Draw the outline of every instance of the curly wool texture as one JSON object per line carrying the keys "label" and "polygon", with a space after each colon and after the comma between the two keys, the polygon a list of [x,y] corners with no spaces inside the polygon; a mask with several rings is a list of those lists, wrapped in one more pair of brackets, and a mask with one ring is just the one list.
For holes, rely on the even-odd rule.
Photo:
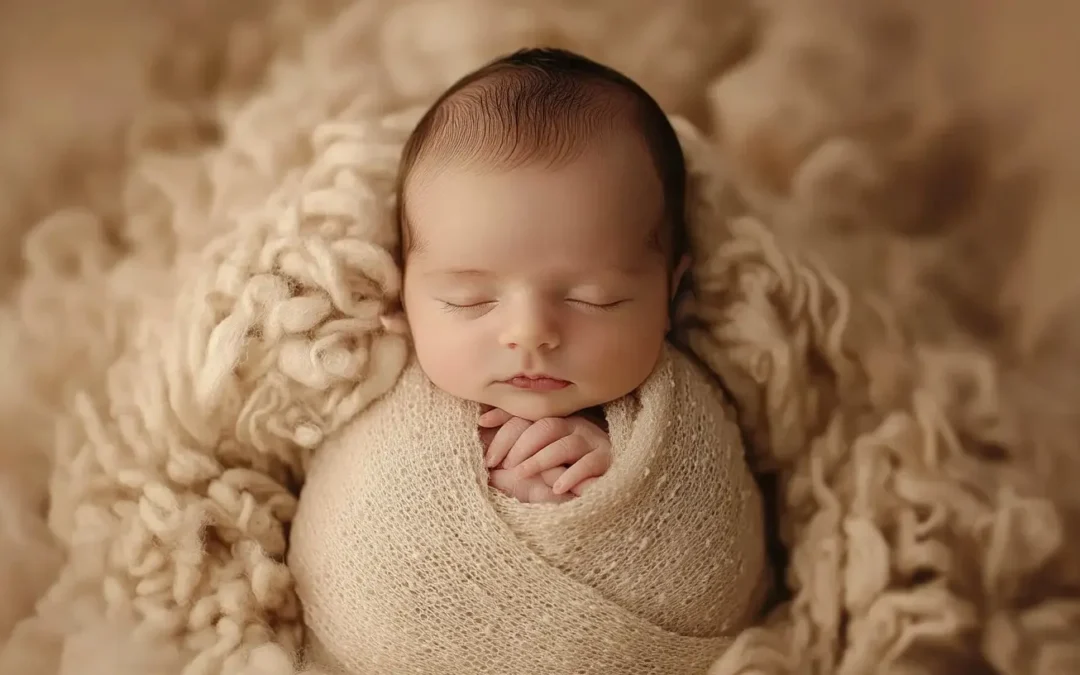
{"label": "curly wool texture", "polygon": [[[383,330],[377,316],[397,291],[387,199],[397,152],[416,114],[404,105],[433,95],[443,80],[502,50],[483,30],[446,47],[445,72],[405,33],[390,33],[390,14],[415,3],[284,3],[267,24],[232,33],[222,54],[185,71],[184,82],[222,82],[214,97],[158,107],[132,132],[119,203],[57,212],[23,241],[28,270],[0,319],[10,369],[1,404],[11,447],[2,470],[53,465],[49,526],[64,555],[58,579],[44,568],[61,564],[36,513],[37,483],[17,479],[28,493],[0,493],[20,521],[0,532],[15,539],[7,551],[42,551],[41,559],[11,566],[22,589],[31,569],[53,585],[0,648],[0,672],[27,675],[202,674],[291,675],[302,633],[299,608],[284,564],[285,537],[312,448],[392,386],[407,355],[401,338]],[[771,233],[778,213],[749,195],[739,163],[727,168],[706,138],[681,125],[693,171],[697,298],[683,308],[683,337],[732,389],[756,469],[775,478],[777,525],[789,558],[786,580],[790,596],[761,626],[744,632],[713,669],[713,673],[933,673],[993,668],[1011,674],[1074,672],[1080,655],[1080,611],[1059,511],[1049,501],[1018,490],[1007,466],[975,453],[951,431],[967,419],[992,427],[1001,404],[988,363],[906,343],[892,325],[826,271],[799,258]],[[690,0],[669,10],[651,6],[474,2],[478,14],[524,39],[535,32],[628,70],[672,108],[705,88],[707,63],[722,65],[745,35],[746,7],[736,2],[727,15],[706,22]],[[461,13],[457,1],[444,0],[412,15],[435,25]],[[807,181],[805,195],[836,196],[828,182]],[[701,58],[653,59],[643,45]],[[664,18],[658,33],[645,34],[650,11]],[[234,84],[265,70],[254,92]]]}
{"label": "curly wool texture", "polygon": [[782,497],[777,505],[780,536],[791,557],[786,581],[794,597],[777,609],[763,627],[746,630],[710,673],[780,672],[903,673],[951,672],[989,666],[1008,673],[1067,673],[1079,657],[1076,595],[1057,582],[1071,578],[1059,568],[1065,552],[1061,511],[1045,498],[1019,495],[1009,469],[977,456],[960,442],[942,404],[954,401],[957,392],[939,387],[952,376],[979,385],[982,396],[991,398],[996,384],[986,361],[931,359],[918,346],[904,343],[892,322],[854,295],[827,271],[784,252],[758,219],[739,214],[736,200],[718,200],[726,172],[714,154],[691,152],[696,167],[698,223],[720,218],[730,227],[696,231],[695,251],[710,251],[695,264],[697,296],[685,309],[684,338],[731,389],[743,415],[740,421],[758,455],[758,471],[778,477]]}
{"label": "curly wool texture", "polygon": [[308,475],[291,536],[289,559],[303,607],[313,662],[344,672],[483,673],[642,673],[704,672],[759,611],[768,579],[760,496],[745,463],[738,428],[728,419],[719,390],[686,357],[669,348],[653,373],[635,394],[605,406],[614,455],[612,467],[587,495],[560,506],[522,504],[488,487],[478,427],[479,405],[456,400],[433,387],[414,362],[394,389],[317,452]]}
{"label": "curly wool texture", "polygon": [[717,141],[739,169],[733,173],[742,194],[786,244],[817,252],[843,282],[882,296],[924,342],[987,346],[1005,353],[1015,348],[1022,332],[1016,306],[1009,306],[1010,276],[1020,262],[1035,228],[1043,171],[1032,151],[1029,102],[1005,101],[984,92],[984,78],[997,82],[998,74],[979,62],[979,51],[970,45],[989,15],[980,8],[886,0],[809,0],[799,3],[762,3],[770,18],[760,32],[761,47],[714,82],[708,90]]}

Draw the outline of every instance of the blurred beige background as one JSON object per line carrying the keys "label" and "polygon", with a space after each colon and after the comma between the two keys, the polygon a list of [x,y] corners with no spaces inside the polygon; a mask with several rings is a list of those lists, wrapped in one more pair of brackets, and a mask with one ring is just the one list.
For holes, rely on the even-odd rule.
{"label": "blurred beige background", "polygon": [[[155,53],[165,44],[191,45],[197,41],[212,44],[223,41],[231,21],[259,12],[263,0],[236,0],[226,3],[203,0],[178,0],[171,2],[143,0],[0,0],[0,297],[17,272],[18,246],[14,244],[19,228],[28,229],[40,217],[75,200],[87,201],[86,193],[117,192],[117,171],[104,170],[89,176],[80,170],[92,155],[108,169],[117,166],[120,132],[130,117],[157,95],[147,90],[147,71],[153,67]],[[193,89],[199,82],[171,82],[174,89]]]}
{"label": "blurred beige background", "polygon": [[1027,300],[1030,318],[1037,324],[1056,303],[1080,291],[1080,189],[1080,74],[1080,4],[1059,0],[1029,0],[1022,2],[986,0],[973,3],[986,13],[986,24],[975,46],[990,87],[1002,94],[1032,101],[1041,118],[1033,131],[1050,167],[1049,183],[1039,219],[1039,235],[1033,243],[1026,267],[1018,276],[1017,283],[1021,296]]}
{"label": "blurred beige background", "polygon": [[[7,285],[17,269],[17,248],[14,243],[19,222],[28,225],[49,206],[55,206],[56,195],[35,190],[41,176],[54,172],[70,148],[105,148],[129,114],[146,100],[139,78],[154,47],[182,32],[214,39],[232,18],[259,11],[260,0],[220,3],[203,0],[181,0],[170,3],[140,0],[0,0],[0,229],[6,221],[9,232],[0,232],[0,289]],[[943,17],[941,41],[945,48],[963,51],[983,71],[987,95],[1031,102],[1040,115],[1033,134],[1052,170],[1038,220],[1037,235],[1023,267],[1014,274],[1013,293],[1024,304],[1029,334],[1064,297],[1080,290],[1080,265],[1073,261],[1080,239],[1075,223],[1080,209],[1080,193],[1074,188],[1080,175],[1080,89],[1075,84],[1080,50],[1080,4],[1056,0],[1028,0],[1022,3],[999,0],[951,0],[933,5]],[[88,182],[88,176],[61,176],[68,183]]]}

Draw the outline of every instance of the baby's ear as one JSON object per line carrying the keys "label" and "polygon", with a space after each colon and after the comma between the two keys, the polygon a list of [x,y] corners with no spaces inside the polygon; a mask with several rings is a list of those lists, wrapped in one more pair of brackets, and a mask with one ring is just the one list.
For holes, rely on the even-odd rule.
{"label": "baby's ear", "polygon": [[410,332],[407,316],[404,310],[403,300],[396,303],[380,316],[380,321],[384,330],[388,333],[409,336]]}
{"label": "baby's ear", "polygon": [[408,324],[403,314],[396,314],[392,315],[385,315],[379,318],[384,330],[388,333],[408,336],[410,332]]}
{"label": "baby's ear", "polygon": [[684,254],[675,266],[672,273],[670,288],[670,300],[674,300],[679,290],[683,279],[690,267],[692,262],[690,256]]}
{"label": "baby's ear", "polygon": [[670,281],[669,300],[669,308],[666,326],[666,330],[670,332],[673,327],[673,317],[676,311],[676,300],[681,289],[681,285],[691,265],[691,259],[689,255],[683,255],[674,267]]}

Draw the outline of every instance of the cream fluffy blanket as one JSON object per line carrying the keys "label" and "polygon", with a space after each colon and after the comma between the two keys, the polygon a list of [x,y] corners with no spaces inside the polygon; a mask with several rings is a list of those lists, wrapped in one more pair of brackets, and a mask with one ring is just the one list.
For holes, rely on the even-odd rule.
{"label": "cream fluffy blanket", "polygon": [[434,388],[415,364],[407,370],[395,388],[318,451],[309,471],[290,538],[289,562],[302,604],[314,663],[347,673],[704,673],[758,612],[768,580],[761,501],[744,459],[738,428],[727,418],[718,389],[683,356],[670,349],[638,392],[605,407],[614,454],[612,467],[588,494],[565,505],[525,505],[488,487],[477,423],[479,406],[457,400]]}
{"label": "cream fluffy blanket", "polygon": [[[1011,436],[993,435],[1003,407],[992,371],[981,354],[943,352],[911,340],[905,325],[870,301],[873,287],[845,284],[850,267],[889,267],[877,248],[821,266],[787,243],[795,225],[809,223],[806,233],[844,232],[869,214],[918,204],[890,186],[911,185],[922,151],[949,137],[950,105],[926,106],[907,94],[920,63],[873,59],[876,53],[905,54],[902,12],[868,0],[765,4],[761,15],[738,3],[497,2],[486,0],[289,2],[265,19],[240,24],[211,49],[185,48],[155,67],[159,99],[133,121],[108,164],[78,165],[79,194],[62,200],[45,191],[29,195],[56,208],[17,242],[24,272],[0,311],[5,379],[0,406],[7,448],[0,458],[0,534],[4,539],[0,672],[4,675],[291,675],[303,636],[301,607],[284,556],[311,453],[395,384],[408,356],[404,340],[383,330],[379,315],[399,291],[388,197],[398,151],[421,106],[453,78],[494,54],[540,39],[576,48],[625,70],[651,88],[667,107],[703,123],[702,92],[709,91],[714,128],[725,152],[684,120],[678,123],[691,165],[696,294],[682,306],[680,337],[729,387],[754,468],[773,486],[768,499],[787,595],[761,624],[743,631],[712,669],[714,673],[887,673],[973,672],[990,667],[1011,674],[1071,672],[1080,658],[1076,563],[1062,509],[1041,495],[1030,471],[987,450],[987,438],[1012,451]],[[6,232],[26,229],[21,208],[24,190],[0,200]],[[752,44],[759,48],[735,69],[726,68]],[[763,27],[762,40],[750,40],[749,26]]]}

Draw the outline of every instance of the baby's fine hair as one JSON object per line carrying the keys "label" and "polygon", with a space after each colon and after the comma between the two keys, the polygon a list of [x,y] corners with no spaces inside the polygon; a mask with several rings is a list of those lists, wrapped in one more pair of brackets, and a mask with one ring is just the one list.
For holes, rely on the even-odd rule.
{"label": "baby's fine hair", "polygon": [[397,190],[398,223],[406,252],[412,244],[407,217],[406,190],[410,175],[421,162],[444,166],[477,164],[507,170],[538,162],[553,168],[573,162],[600,138],[631,128],[641,134],[663,188],[665,221],[657,227],[658,241],[673,263],[686,251],[685,205],[686,175],[684,156],[676,134],[661,107],[641,86],[616,70],[569,51],[550,48],[527,48],[497,59],[458,80],[435,101],[408,138],[400,162]]}

